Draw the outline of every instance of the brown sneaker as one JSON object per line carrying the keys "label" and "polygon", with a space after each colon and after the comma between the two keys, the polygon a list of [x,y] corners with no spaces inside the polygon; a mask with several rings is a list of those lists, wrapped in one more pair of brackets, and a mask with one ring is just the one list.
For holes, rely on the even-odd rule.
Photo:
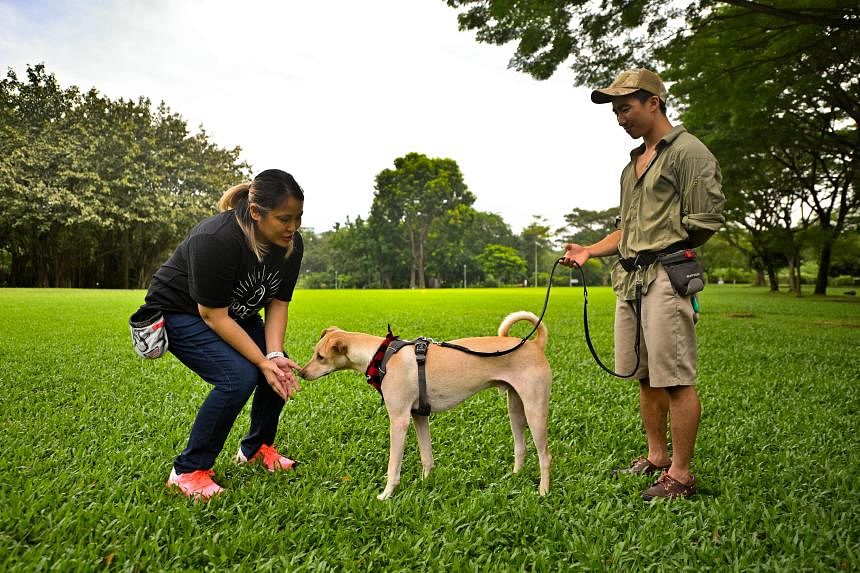
{"label": "brown sneaker", "polygon": [[617,478],[626,475],[652,475],[668,469],[671,464],[667,464],[666,466],[658,466],[649,461],[646,457],[639,457],[631,462],[630,466],[628,467],[616,469],[612,471],[612,477]]}
{"label": "brown sneaker", "polygon": [[679,497],[687,498],[693,496],[696,492],[696,482],[695,477],[691,476],[692,480],[690,484],[684,484],[673,478],[667,473],[663,473],[655,483],[650,487],[642,492],[642,498],[646,502],[658,497],[671,499]]}

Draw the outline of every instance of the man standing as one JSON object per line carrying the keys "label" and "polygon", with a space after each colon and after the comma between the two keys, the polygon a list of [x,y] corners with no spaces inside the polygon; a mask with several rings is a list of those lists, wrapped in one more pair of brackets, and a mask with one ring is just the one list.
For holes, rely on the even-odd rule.
{"label": "man standing", "polygon": [[[647,438],[648,454],[633,461],[630,466],[616,471],[615,475],[661,474],[658,480],[642,493],[643,499],[685,497],[695,494],[697,484],[690,467],[701,411],[695,384],[697,354],[693,307],[689,288],[673,285],[659,256],[682,252],[680,258],[695,259],[693,248],[704,243],[725,222],[721,213],[724,202],[719,164],[705,145],[681,126],[673,127],[666,116],[666,90],[658,74],[646,69],[624,70],[608,88],[592,91],[591,100],[598,104],[610,103],[619,125],[634,139],[642,138],[643,143],[631,152],[631,159],[621,175],[621,205],[615,231],[593,245],[566,244],[563,263],[583,266],[590,257],[621,256],[612,269],[613,286],[617,297],[615,320],[615,371],[629,373],[636,367],[637,356],[634,348],[637,326],[641,323],[640,365],[632,377],[639,380],[640,410]],[[670,423],[672,454],[670,458],[667,441],[667,419]],[[640,300],[642,321],[637,321],[636,300]]]}

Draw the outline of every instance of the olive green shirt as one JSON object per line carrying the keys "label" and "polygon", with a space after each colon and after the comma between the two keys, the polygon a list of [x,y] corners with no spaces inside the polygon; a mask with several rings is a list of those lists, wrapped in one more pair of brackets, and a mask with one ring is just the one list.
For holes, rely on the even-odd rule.
{"label": "olive green shirt", "polygon": [[[645,150],[644,144],[631,151],[631,160],[621,174],[621,202],[618,226],[623,232],[618,250],[621,257],[628,258],[644,251],[657,251],[688,238],[688,232],[698,230],[717,231],[725,221],[722,212],[725,200],[721,187],[721,174],[718,161],[701,141],[687,132],[683,126],[676,126],[659,141],[654,155],[640,177],[636,178],[635,169],[636,160]],[[653,264],[640,271],[627,273],[617,261],[612,270],[612,283],[617,296],[623,300],[635,299],[635,287],[637,280],[642,279],[643,295],[657,274],[657,266]]]}

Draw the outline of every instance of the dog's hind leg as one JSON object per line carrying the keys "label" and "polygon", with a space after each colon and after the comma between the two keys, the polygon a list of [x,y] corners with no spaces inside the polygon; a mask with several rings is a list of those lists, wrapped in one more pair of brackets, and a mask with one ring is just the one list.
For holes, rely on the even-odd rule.
{"label": "dog's hind leg", "polygon": [[423,478],[428,477],[434,465],[432,449],[430,437],[429,424],[429,416],[413,415],[413,422],[415,427],[421,461],[423,469]]}
{"label": "dog's hind leg", "polygon": [[549,451],[547,441],[548,395],[544,392],[542,396],[536,396],[537,400],[524,402],[524,411],[538,455],[540,468],[540,476],[539,492],[541,496],[548,493],[550,485],[550,473],[552,457]]}
{"label": "dog's hind leg", "polygon": [[388,499],[399,484],[400,480],[400,471],[404,450],[405,440],[409,425],[409,412],[408,411],[401,413],[397,413],[389,411],[390,425],[390,449],[387,476],[387,482],[384,490],[376,497],[380,500]]}
{"label": "dog's hind leg", "polygon": [[512,387],[508,387],[507,391],[508,409],[509,419],[514,441],[514,465],[513,472],[517,474],[524,464],[527,449],[524,430],[526,423],[526,419],[522,401],[516,391]]}

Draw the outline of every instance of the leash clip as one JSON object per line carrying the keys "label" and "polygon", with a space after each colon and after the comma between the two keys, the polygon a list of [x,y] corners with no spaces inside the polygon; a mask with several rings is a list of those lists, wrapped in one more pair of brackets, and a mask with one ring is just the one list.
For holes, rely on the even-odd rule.
{"label": "leash clip", "polygon": [[415,340],[415,350],[416,360],[420,363],[426,362],[426,356],[428,348],[428,340],[424,338],[420,338]]}

